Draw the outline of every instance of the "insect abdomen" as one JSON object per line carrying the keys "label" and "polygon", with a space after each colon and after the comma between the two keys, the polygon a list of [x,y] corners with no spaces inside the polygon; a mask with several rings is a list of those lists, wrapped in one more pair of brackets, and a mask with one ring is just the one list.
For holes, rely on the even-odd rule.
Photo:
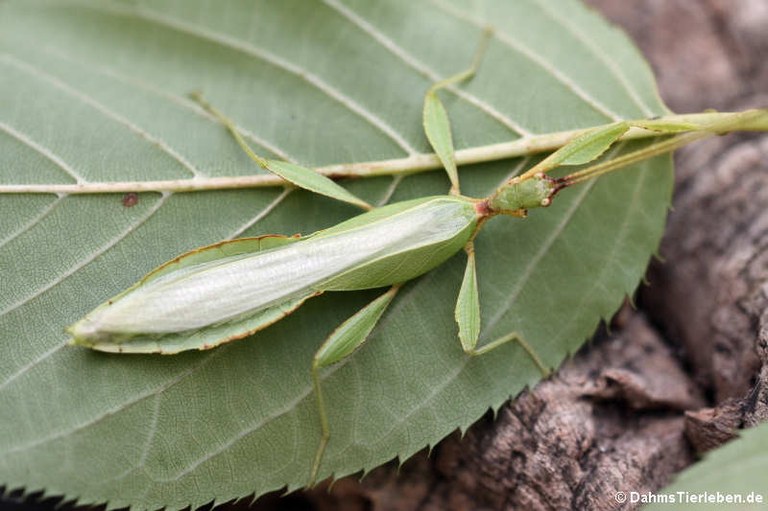
{"label": "insect abdomen", "polygon": [[[69,329],[76,342],[98,348],[99,343],[112,345],[137,341],[162,344],[161,337],[194,332],[227,324],[227,339],[236,337],[238,321],[246,332],[252,332],[276,321],[275,315],[263,313],[283,304],[296,302],[296,307],[306,298],[327,290],[347,290],[371,288],[405,281],[426,272],[460,249],[477,227],[477,220],[473,202],[464,198],[440,196],[386,207],[361,215],[327,230],[298,241],[284,240],[277,246],[263,250],[260,244],[255,244],[252,253],[238,248],[254,245],[253,240],[238,240],[200,249],[182,257],[174,266],[164,266],[132,288],[97,308]],[[228,251],[237,255],[207,258],[206,253],[217,254]],[[196,345],[183,341],[180,349],[193,349]],[[265,317],[263,325],[254,317]]]}

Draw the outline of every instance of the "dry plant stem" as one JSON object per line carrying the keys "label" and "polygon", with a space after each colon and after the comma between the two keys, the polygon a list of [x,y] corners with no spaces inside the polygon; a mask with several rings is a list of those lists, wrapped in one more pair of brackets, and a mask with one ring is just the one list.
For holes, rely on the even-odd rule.
{"label": "dry plant stem", "polygon": [[[171,192],[175,193],[217,190],[287,186],[287,182],[277,176],[269,174],[259,174],[248,176],[200,178],[152,181],[94,182],[67,184],[48,184],[0,185],[0,193],[11,194],[88,194],[142,192]],[[468,165],[536,154],[556,150],[574,138],[593,129],[589,128],[525,137],[509,142],[476,147],[455,151],[457,165]],[[435,154],[419,154],[408,157],[376,161],[330,165],[316,168],[319,173],[334,178],[351,178],[408,174],[441,168],[441,164]],[[660,119],[692,123],[704,126],[730,119],[743,118],[745,112],[733,113],[708,113],[664,116]],[[741,130],[768,131],[768,114],[746,120],[737,127]],[[658,137],[659,133],[644,129],[632,128],[619,140],[631,140]]]}

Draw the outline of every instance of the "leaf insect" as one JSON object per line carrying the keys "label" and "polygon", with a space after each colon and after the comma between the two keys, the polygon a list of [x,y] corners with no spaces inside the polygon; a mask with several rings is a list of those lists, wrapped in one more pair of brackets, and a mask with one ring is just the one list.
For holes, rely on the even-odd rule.
{"label": "leaf insect", "polygon": [[[391,204],[375,209],[336,183],[310,169],[294,164],[260,157],[248,145],[232,122],[197,95],[196,100],[222,123],[252,160],[294,185],[362,208],[368,211],[339,224],[304,237],[271,235],[220,242],[188,252],[153,270],[133,286],[99,306],[68,328],[72,343],[105,352],[173,354],[188,350],[208,349],[250,335],[273,324],[299,308],[308,299],[328,291],[347,291],[388,287],[387,291],[335,328],[315,353],[310,371],[322,435],[310,469],[309,486],[315,483],[331,433],[321,383],[321,371],[349,357],[364,343],[404,283],[426,273],[463,249],[468,258],[454,313],[461,347],[467,356],[479,356],[509,342],[520,343],[545,376],[549,371],[524,339],[514,332],[479,347],[480,307],[473,240],[487,220],[497,216],[525,217],[529,209],[547,207],[562,189],[677,147],[727,127],[648,120],[616,122],[578,136],[524,173],[508,180],[486,198],[473,198],[461,195],[448,116],[439,98],[438,90],[473,77],[491,33],[487,30],[470,69],[433,85],[425,96],[423,115],[425,134],[448,173],[451,184],[450,193]],[[592,163],[632,127],[657,131],[666,137],[662,141],[559,178],[550,177],[546,173],[558,167]]]}

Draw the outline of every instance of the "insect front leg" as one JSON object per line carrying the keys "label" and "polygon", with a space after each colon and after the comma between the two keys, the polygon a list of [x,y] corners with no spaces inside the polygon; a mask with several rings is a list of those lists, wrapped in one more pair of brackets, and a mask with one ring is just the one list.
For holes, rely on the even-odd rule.
{"label": "insect front leg", "polygon": [[324,397],[321,386],[321,370],[340,362],[345,359],[362,346],[400,288],[400,285],[395,285],[344,322],[331,333],[316,353],[313,360],[311,371],[312,383],[317,402],[317,407],[321,429],[321,439],[311,469],[309,487],[314,485],[330,436],[330,429]]}
{"label": "insect front leg", "polygon": [[464,247],[467,254],[467,263],[455,310],[455,317],[459,330],[459,338],[464,352],[471,357],[482,355],[510,342],[516,342],[526,351],[545,378],[549,375],[550,371],[533,349],[522,336],[515,332],[510,333],[477,348],[481,324],[480,317],[480,306],[476,270],[474,246],[472,240]]}
{"label": "insect front leg", "polygon": [[424,100],[422,116],[424,130],[430,144],[443,165],[451,182],[450,194],[455,195],[460,195],[458,175],[454,152],[454,148],[449,118],[446,110],[437,94],[439,90],[470,79],[476,74],[492,33],[491,28],[486,28],[483,32],[480,44],[469,68],[457,74],[433,84],[426,93]]}
{"label": "insect front leg", "polygon": [[243,151],[250,159],[263,168],[277,175],[297,187],[344,202],[348,203],[366,210],[374,209],[371,205],[328,178],[312,169],[290,162],[264,158],[255,153],[240,132],[235,123],[205,100],[200,92],[194,92],[189,96],[226,128]]}

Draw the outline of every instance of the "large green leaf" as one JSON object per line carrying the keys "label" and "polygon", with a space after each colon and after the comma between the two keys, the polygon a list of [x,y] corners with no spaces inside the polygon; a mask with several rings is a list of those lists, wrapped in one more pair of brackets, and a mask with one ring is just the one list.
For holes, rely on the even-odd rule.
{"label": "large green leaf", "polygon": [[648,511],[669,509],[694,510],[727,509],[731,511],[768,509],[768,496],[765,483],[768,470],[768,424],[762,424],[756,427],[742,431],[740,437],[706,455],[705,459],[681,473],[674,483],[655,495],[626,493],[627,499],[639,503],[656,502],[642,509]]}
{"label": "large green leaf", "polygon": [[[664,113],[646,64],[624,36],[573,0],[460,0],[124,1],[0,1],[0,184],[73,183],[244,175],[262,172],[242,154],[224,130],[184,97],[195,89],[247,130],[261,154],[312,166],[397,158],[430,151],[421,126],[421,100],[431,82],[466,68],[487,23],[495,30],[478,76],[444,95],[458,149],[511,140],[529,133],[545,133]],[[314,351],[335,327],[381,291],[329,294],[309,301],[298,313],[251,338],[213,350],[169,357],[107,355],[67,346],[63,328],[161,263],[186,250],[229,237],[270,233],[308,233],[356,214],[355,208],[304,192],[275,189],[143,194],[123,200],[122,195],[0,195],[0,484],[122,506],[174,508],[305,484],[320,434],[309,370]],[[526,219],[493,219],[476,242],[482,321],[481,344],[514,330],[522,333],[547,365],[556,366],[632,293],[660,236],[671,188],[670,160],[661,158],[559,195],[553,206]],[[339,476],[369,469],[395,457],[404,458],[471,422],[540,378],[539,370],[522,349],[510,343],[490,356],[467,359],[460,348],[453,311],[466,257],[462,254],[403,288],[362,350],[324,374],[332,437],[320,476]],[[374,204],[445,192],[449,182],[442,171],[401,178],[385,177],[340,182]],[[464,193],[481,197],[526,161],[517,160],[464,167],[460,171]]]}

